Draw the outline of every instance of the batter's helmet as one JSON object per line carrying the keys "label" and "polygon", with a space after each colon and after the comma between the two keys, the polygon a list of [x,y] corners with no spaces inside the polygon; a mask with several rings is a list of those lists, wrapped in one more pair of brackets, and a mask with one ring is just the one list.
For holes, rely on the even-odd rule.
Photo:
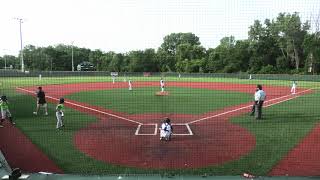
{"label": "batter's helmet", "polygon": [[1,97],[2,102],[3,101],[7,101],[7,97],[4,95],[2,96]]}
{"label": "batter's helmet", "polygon": [[64,103],[64,98],[60,98],[59,101],[60,105],[62,103]]}

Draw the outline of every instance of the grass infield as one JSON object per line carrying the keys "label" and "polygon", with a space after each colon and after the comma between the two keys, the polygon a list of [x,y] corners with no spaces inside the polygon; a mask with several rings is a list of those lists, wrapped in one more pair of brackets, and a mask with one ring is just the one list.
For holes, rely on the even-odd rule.
{"label": "grass infield", "polygon": [[155,93],[160,89],[157,87],[146,87],[142,88],[136,88],[131,91],[125,88],[108,90],[88,91],[76,93],[66,96],[66,97],[70,99],[113,110],[130,114],[157,113],[166,113],[189,114],[202,114],[211,111],[217,110],[226,107],[248,102],[252,100],[252,95],[250,94],[231,91],[224,91],[192,88],[172,87],[165,89],[171,94],[167,96],[156,96]]}

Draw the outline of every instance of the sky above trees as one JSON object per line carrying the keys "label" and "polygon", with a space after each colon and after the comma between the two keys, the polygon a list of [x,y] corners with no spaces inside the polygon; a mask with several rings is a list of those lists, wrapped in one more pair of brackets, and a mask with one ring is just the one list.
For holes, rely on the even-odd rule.
{"label": "sky above trees", "polygon": [[0,12],[0,21],[1,25],[0,34],[0,57],[4,54],[9,54],[17,56],[20,48],[19,29],[19,23],[12,18],[19,17],[25,19],[22,25],[23,41],[23,45],[47,46],[59,44],[71,45],[72,41],[76,46],[94,49],[99,49],[103,51],[127,52],[133,50],[143,50],[147,48],[157,48],[161,46],[164,37],[170,33],[191,32],[195,34],[204,48],[214,48],[220,44],[220,39],[229,36],[234,36],[236,40],[248,38],[249,27],[253,24],[255,20],[273,19],[281,12],[287,12],[289,13],[298,12],[303,22],[320,13],[320,0],[228,0],[224,1],[214,0],[133,0],[58,0],[52,1],[46,0],[12,0],[8,1],[0,1],[0,6],[2,9]]}

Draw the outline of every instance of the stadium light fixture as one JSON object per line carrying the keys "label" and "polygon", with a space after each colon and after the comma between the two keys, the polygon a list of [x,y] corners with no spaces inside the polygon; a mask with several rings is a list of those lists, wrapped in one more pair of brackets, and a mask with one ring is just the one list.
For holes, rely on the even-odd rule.
{"label": "stadium light fixture", "polygon": [[74,41],[70,42],[72,43],[72,47],[71,45],[72,51],[71,57],[72,63],[72,72],[74,72],[74,65],[73,52],[73,47]]}
{"label": "stadium light fixture", "polygon": [[21,24],[23,23],[23,19],[21,18],[15,18],[13,19],[18,20],[20,29],[20,51],[21,65],[21,71],[24,72],[25,68],[24,70],[24,66],[23,51],[22,36],[22,29],[21,25],[22,26]]}
{"label": "stadium light fixture", "polygon": [[4,63],[4,68],[6,71],[7,68],[6,63],[7,59],[6,54],[7,49],[3,49],[4,54],[3,59],[4,57],[4,61],[5,65]]}

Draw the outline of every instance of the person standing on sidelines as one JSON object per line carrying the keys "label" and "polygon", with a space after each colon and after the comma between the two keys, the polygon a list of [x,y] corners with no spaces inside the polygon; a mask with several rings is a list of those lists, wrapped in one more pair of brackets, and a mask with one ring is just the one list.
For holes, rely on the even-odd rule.
{"label": "person standing on sidelines", "polygon": [[33,114],[37,115],[41,106],[42,107],[45,109],[45,115],[48,115],[48,112],[47,105],[45,97],[45,93],[42,89],[42,87],[38,87],[38,91],[36,92],[37,96],[37,105],[35,113],[34,111]]}
{"label": "person standing on sidelines", "polygon": [[262,85],[258,84],[260,85],[257,85],[257,90],[255,94],[255,101],[257,101],[256,105],[255,106],[255,119],[261,119],[262,117],[262,107],[264,102],[266,98],[266,94],[262,89]]}
{"label": "person standing on sidelines", "polygon": [[5,127],[2,124],[5,119],[9,119],[9,120],[13,126],[14,124],[15,126],[15,122],[14,122],[10,112],[9,109],[8,101],[6,96],[2,95],[4,96],[1,96],[0,102],[1,116],[0,124],[0,128]]}
{"label": "person standing on sidelines", "polygon": [[132,89],[132,85],[131,80],[128,80],[129,91],[133,90]]}
{"label": "person standing on sidelines", "polygon": [[161,78],[160,82],[161,92],[164,92],[165,84],[164,80]]}
{"label": "person standing on sidelines", "polygon": [[296,92],[297,83],[295,81],[294,79],[292,83],[291,94],[295,94]]}
{"label": "person standing on sidelines", "polygon": [[64,114],[64,98],[60,98],[59,100],[59,104],[56,107],[56,116],[57,120],[56,129],[60,130],[60,128],[64,126],[63,122]]}

